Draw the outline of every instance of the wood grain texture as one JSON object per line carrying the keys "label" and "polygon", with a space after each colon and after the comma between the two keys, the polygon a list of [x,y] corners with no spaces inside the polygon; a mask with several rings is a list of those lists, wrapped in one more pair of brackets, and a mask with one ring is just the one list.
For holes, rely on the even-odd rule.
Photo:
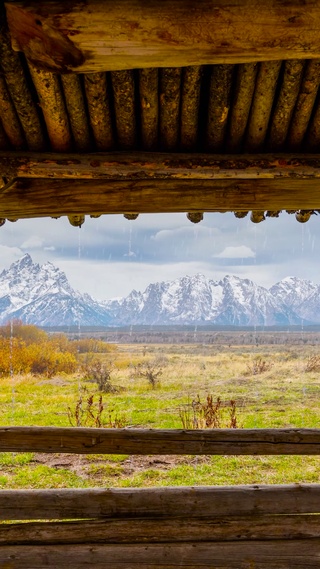
{"label": "wood grain texture", "polygon": [[0,550],[0,563],[3,568],[17,569],[55,567],[75,567],[79,569],[91,567],[99,568],[128,569],[135,567],[146,569],[172,569],[176,567],[219,569],[225,568],[248,569],[272,568],[283,569],[306,569],[320,567],[320,545],[319,540],[298,540],[294,541],[280,540],[272,541],[256,541],[220,543],[166,544],[106,544],[66,545],[28,546],[2,546]]}
{"label": "wood grain texture", "polygon": [[228,120],[231,103],[231,95],[234,65],[214,65],[211,70],[210,89],[207,121],[206,144],[207,149],[213,152],[220,152],[223,150],[227,129]]}
{"label": "wood grain texture", "polygon": [[68,116],[59,77],[55,74],[38,69],[32,65],[29,65],[30,73],[38,95],[49,137],[52,150],[58,152],[69,152],[72,148],[71,134]]}
{"label": "wood grain texture", "polygon": [[320,154],[253,154],[236,155],[228,154],[220,155],[183,153],[183,154],[147,152],[116,152],[83,154],[79,153],[70,154],[15,152],[0,152],[0,175],[9,178],[39,178],[89,180],[94,179],[123,181],[128,180],[146,180],[150,179],[165,180],[221,180],[225,179],[244,180],[258,179],[279,180],[310,180],[320,178]]}
{"label": "wood grain texture", "polygon": [[177,518],[202,517],[206,518],[226,516],[281,514],[320,514],[320,484],[295,484],[293,485],[264,485],[219,487],[215,486],[119,489],[66,489],[42,490],[2,490],[0,494],[0,520],[48,520],[92,518],[124,518],[157,517],[164,518],[173,517]]}
{"label": "wood grain texture", "polygon": [[249,0],[224,1],[198,0],[172,1],[155,0],[151,3],[137,0],[121,0],[117,2],[106,2],[102,0],[64,1],[28,0],[22,2],[6,3],[7,16],[15,49],[22,50],[30,60],[47,70],[64,72],[69,70],[87,72],[154,67],[164,67],[209,64],[214,63],[235,63],[292,58],[302,59],[320,57],[320,4],[311,0],[306,0],[302,3],[291,0],[284,2]]}
{"label": "wood grain texture", "polygon": [[96,147],[98,151],[106,151],[111,149],[114,143],[110,103],[110,89],[107,81],[107,77],[105,73],[93,73],[84,75],[84,83],[90,123],[94,138]]}
{"label": "wood grain texture", "polygon": [[282,151],[284,147],[299,92],[304,69],[304,61],[298,60],[289,60],[284,63],[284,71],[279,95],[278,95],[271,122],[268,145],[270,150],[276,152]]}
{"label": "wood grain texture", "polygon": [[226,145],[228,150],[231,152],[240,152],[244,138],[251,107],[253,94],[254,93],[258,64],[256,63],[248,63],[237,66],[236,75],[236,82],[233,96],[233,100],[230,112],[230,117],[229,134]]}
{"label": "wood grain texture", "polygon": [[128,454],[149,455],[154,454],[195,455],[320,455],[320,429],[240,429],[188,430],[142,429],[112,429],[49,427],[0,427],[0,452],[43,452],[52,453],[105,454]]}
{"label": "wood grain texture", "polygon": [[281,67],[281,61],[269,61],[260,63],[257,75],[254,94],[252,104],[246,137],[245,149],[249,152],[253,151],[256,152],[262,151],[264,147],[274,100],[278,79]]}
{"label": "wood grain texture", "polygon": [[39,522],[0,524],[0,545],[56,544],[109,543],[148,543],[220,541],[230,541],[284,539],[299,539],[320,538],[320,516],[311,514],[307,515],[265,515],[243,516],[227,516],[207,518],[160,518],[116,519],[109,518],[105,520],[85,520],[70,522]]}
{"label": "wood grain texture", "polygon": [[23,129],[29,150],[39,152],[47,149],[46,143],[42,129],[37,102],[33,97],[27,77],[19,54],[13,51],[11,47],[11,38],[7,28],[3,12],[3,6],[1,3],[0,8],[0,54],[1,68],[3,72],[6,83]]}
{"label": "wood grain texture", "polygon": [[0,192],[0,218],[25,218],[87,214],[157,213],[223,211],[249,211],[254,209],[274,211],[287,210],[320,210],[320,185],[318,179],[272,179],[221,179],[215,180],[189,179],[168,179],[117,180],[87,179],[83,180],[71,179],[60,179],[50,180],[46,178],[41,179],[19,178]]}
{"label": "wood grain texture", "polygon": [[134,75],[131,70],[123,70],[119,71],[113,71],[111,74],[116,127],[118,147],[123,150],[134,149],[137,140],[136,129],[135,100],[135,88]]}
{"label": "wood grain texture", "polygon": [[186,67],[183,71],[182,89],[181,112],[180,123],[181,121],[180,142],[180,147],[185,151],[191,151],[195,149],[198,141],[199,115],[199,111],[201,88],[201,83],[203,72],[203,68],[200,66],[195,66],[191,67]]}
{"label": "wood grain texture", "polygon": [[5,81],[3,77],[4,76],[0,76],[0,115],[3,127],[5,132],[12,147],[17,150],[25,149],[26,145],[22,128],[17,114],[11,98]]}
{"label": "wood grain texture", "polygon": [[159,117],[159,85],[158,69],[153,68],[149,69],[139,69],[139,87],[140,103],[141,125],[141,136],[143,149],[151,151],[157,147],[158,141]]}
{"label": "wood grain texture", "polygon": [[73,137],[73,143],[76,150],[80,152],[89,152],[92,147],[92,143],[89,130],[89,125],[82,88],[80,77],[75,74],[62,74],[61,79],[62,85],[72,133]]}
{"label": "wood grain texture", "polygon": [[[288,149],[295,151],[300,149],[307,131],[320,83],[320,60],[311,60],[306,63],[306,68],[293,116],[288,137],[287,143]],[[313,130],[316,137],[316,127],[314,131],[314,126],[311,126],[311,134]],[[312,133],[311,135],[311,147],[312,145]]]}

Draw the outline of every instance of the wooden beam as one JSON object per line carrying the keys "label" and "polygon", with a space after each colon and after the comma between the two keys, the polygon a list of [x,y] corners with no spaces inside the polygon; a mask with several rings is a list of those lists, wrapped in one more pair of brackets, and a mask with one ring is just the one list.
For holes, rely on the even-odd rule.
{"label": "wooden beam", "polygon": [[2,152],[0,156],[0,176],[7,179],[8,183],[0,192],[0,217],[30,218],[34,217],[91,214],[102,214],[223,211],[238,211],[316,210],[320,209],[320,155],[283,154],[275,155],[232,155],[145,153],[49,154]]}
{"label": "wooden beam", "polygon": [[175,544],[120,544],[56,545],[2,546],[0,552],[0,559],[1,567],[13,569],[33,569],[69,567],[76,567],[80,569],[91,567],[98,569],[130,569],[134,568],[151,569],[171,569],[184,567],[190,569],[228,569],[232,568],[255,569],[320,569],[320,545],[319,540],[301,540],[281,540],[233,542],[212,543],[208,542],[187,544],[183,543]]}
{"label": "wooden beam", "polygon": [[244,154],[240,156],[231,154],[210,154],[138,152],[111,152],[66,154],[59,153],[0,152],[0,175],[8,178],[36,178],[90,180],[95,179],[120,181],[125,180],[168,180],[172,179],[181,180],[248,180],[252,179],[277,180],[309,180],[320,179],[320,154]]}
{"label": "wooden beam", "polygon": [[320,514],[320,484],[294,484],[292,485],[265,485],[220,487],[216,486],[190,487],[94,489],[17,490],[0,490],[0,520],[25,520],[58,519],[105,518],[172,517],[189,519],[189,517],[204,518],[227,516],[279,514]]}
{"label": "wooden beam", "polygon": [[58,179],[54,180],[44,179],[20,179],[0,190],[0,218],[18,218],[53,217],[85,214],[160,213],[234,211],[244,211],[257,210],[261,211],[300,210],[320,210],[320,184],[318,179],[296,180],[242,180],[181,180],[177,179],[167,180],[94,180]]}
{"label": "wooden beam", "polygon": [[129,519],[85,520],[70,522],[39,522],[0,524],[0,546],[4,545],[58,544],[105,543],[142,543],[210,541],[232,541],[278,539],[299,539],[318,538],[320,534],[320,516],[311,514],[309,515],[262,515],[230,517],[195,518],[191,517],[187,519],[175,518],[147,518]]}
{"label": "wooden beam", "polygon": [[312,455],[320,455],[320,429],[224,429],[202,430],[126,429],[69,428],[59,427],[0,427],[0,452],[36,452],[55,453],[102,454],[171,455]]}
{"label": "wooden beam", "polygon": [[99,0],[70,1],[26,0],[5,3],[14,49],[23,51],[30,61],[48,71],[63,72],[69,71],[86,72],[154,67],[169,67],[221,63],[235,63],[270,60],[320,58],[320,4],[312,0],[279,2],[272,0],[239,0],[235,1],[225,0],[172,1],[155,0],[151,3],[138,0],[121,0],[114,2]]}

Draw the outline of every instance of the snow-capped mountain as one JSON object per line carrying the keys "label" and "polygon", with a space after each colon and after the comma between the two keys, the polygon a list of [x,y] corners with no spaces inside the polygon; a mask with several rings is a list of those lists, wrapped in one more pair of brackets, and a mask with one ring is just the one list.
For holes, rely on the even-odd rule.
{"label": "snow-capped mountain", "polygon": [[220,325],[249,326],[257,325],[262,326],[320,323],[320,286],[308,281],[294,277],[287,277],[269,289],[259,286],[252,281],[234,276],[226,276],[219,281],[208,279],[202,275],[186,276],[172,281],[150,284],[144,292],[132,291],[127,297],[117,300],[96,301],[87,294],[82,294],[71,287],[65,274],[49,262],[41,265],[32,262],[31,256],[27,254],[0,274],[0,324],[13,318],[17,318],[29,323],[45,326],[88,325],[92,326],[157,325],[215,324]]}
{"label": "snow-capped mountain", "polygon": [[147,325],[156,324],[212,324],[241,326],[295,324],[302,322],[294,312],[273,296],[270,291],[253,283],[252,281],[234,276],[227,276],[219,281],[210,280],[199,274],[191,277],[186,276],[170,282],[162,282],[149,285],[143,293],[133,292],[127,297],[118,301],[118,305],[106,303],[109,309],[113,311],[119,324],[143,324]]}
{"label": "snow-capped mountain", "polygon": [[0,323],[6,322],[10,319],[20,319],[27,323],[31,323],[45,326],[74,325],[80,321],[83,325],[105,325],[108,320],[108,312],[88,295],[83,295],[72,289],[64,273],[49,262],[43,265],[35,264],[27,253],[19,260],[11,265],[9,269],[3,271],[0,275]]}

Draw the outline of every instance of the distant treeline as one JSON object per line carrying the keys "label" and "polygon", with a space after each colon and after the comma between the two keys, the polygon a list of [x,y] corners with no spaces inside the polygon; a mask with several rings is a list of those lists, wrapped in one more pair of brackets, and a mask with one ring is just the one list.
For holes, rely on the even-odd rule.
{"label": "distant treeline", "polygon": [[64,329],[64,333],[71,339],[90,337],[99,339],[109,343],[121,343],[128,344],[132,343],[147,344],[191,344],[228,345],[232,346],[243,345],[265,345],[269,344],[279,345],[283,344],[292,345],[313,345],[320,344],[320,327],[309,327],[303,328],[293,327],[284,329],[272,328],[261,330],[250,328],[237,328],[225,330],[215,328],[210,330],[200,328],[174,327],[136,327],[132,329],[125,328],[119,329],[104,329],[92,327],[79,330]]}

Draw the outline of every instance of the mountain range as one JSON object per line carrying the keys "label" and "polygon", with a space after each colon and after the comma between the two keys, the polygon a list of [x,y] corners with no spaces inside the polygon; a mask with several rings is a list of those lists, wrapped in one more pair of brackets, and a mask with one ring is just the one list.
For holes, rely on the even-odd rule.
{"label": "mountain range", "polygon": [[173,281],[152,283],[142,292],[134,290],[125,298],[114,300],[97,301],[90,296],[74,290],[69,283],[65,274],[49,262],[42,265],[34,263],[30,255],[26,254],[0,274],[0,323],[4,323],[11,319],[20,319],[25,322],[43,326],[70,326],[74,325],[91,326],[162,325],[206,325],[259,326],[320,324],[320,285],[295,277],[286,277],[269,289],[259,286],[250,280],[228,275],[220,280],[209,279],[200,274],[179,278]]}

